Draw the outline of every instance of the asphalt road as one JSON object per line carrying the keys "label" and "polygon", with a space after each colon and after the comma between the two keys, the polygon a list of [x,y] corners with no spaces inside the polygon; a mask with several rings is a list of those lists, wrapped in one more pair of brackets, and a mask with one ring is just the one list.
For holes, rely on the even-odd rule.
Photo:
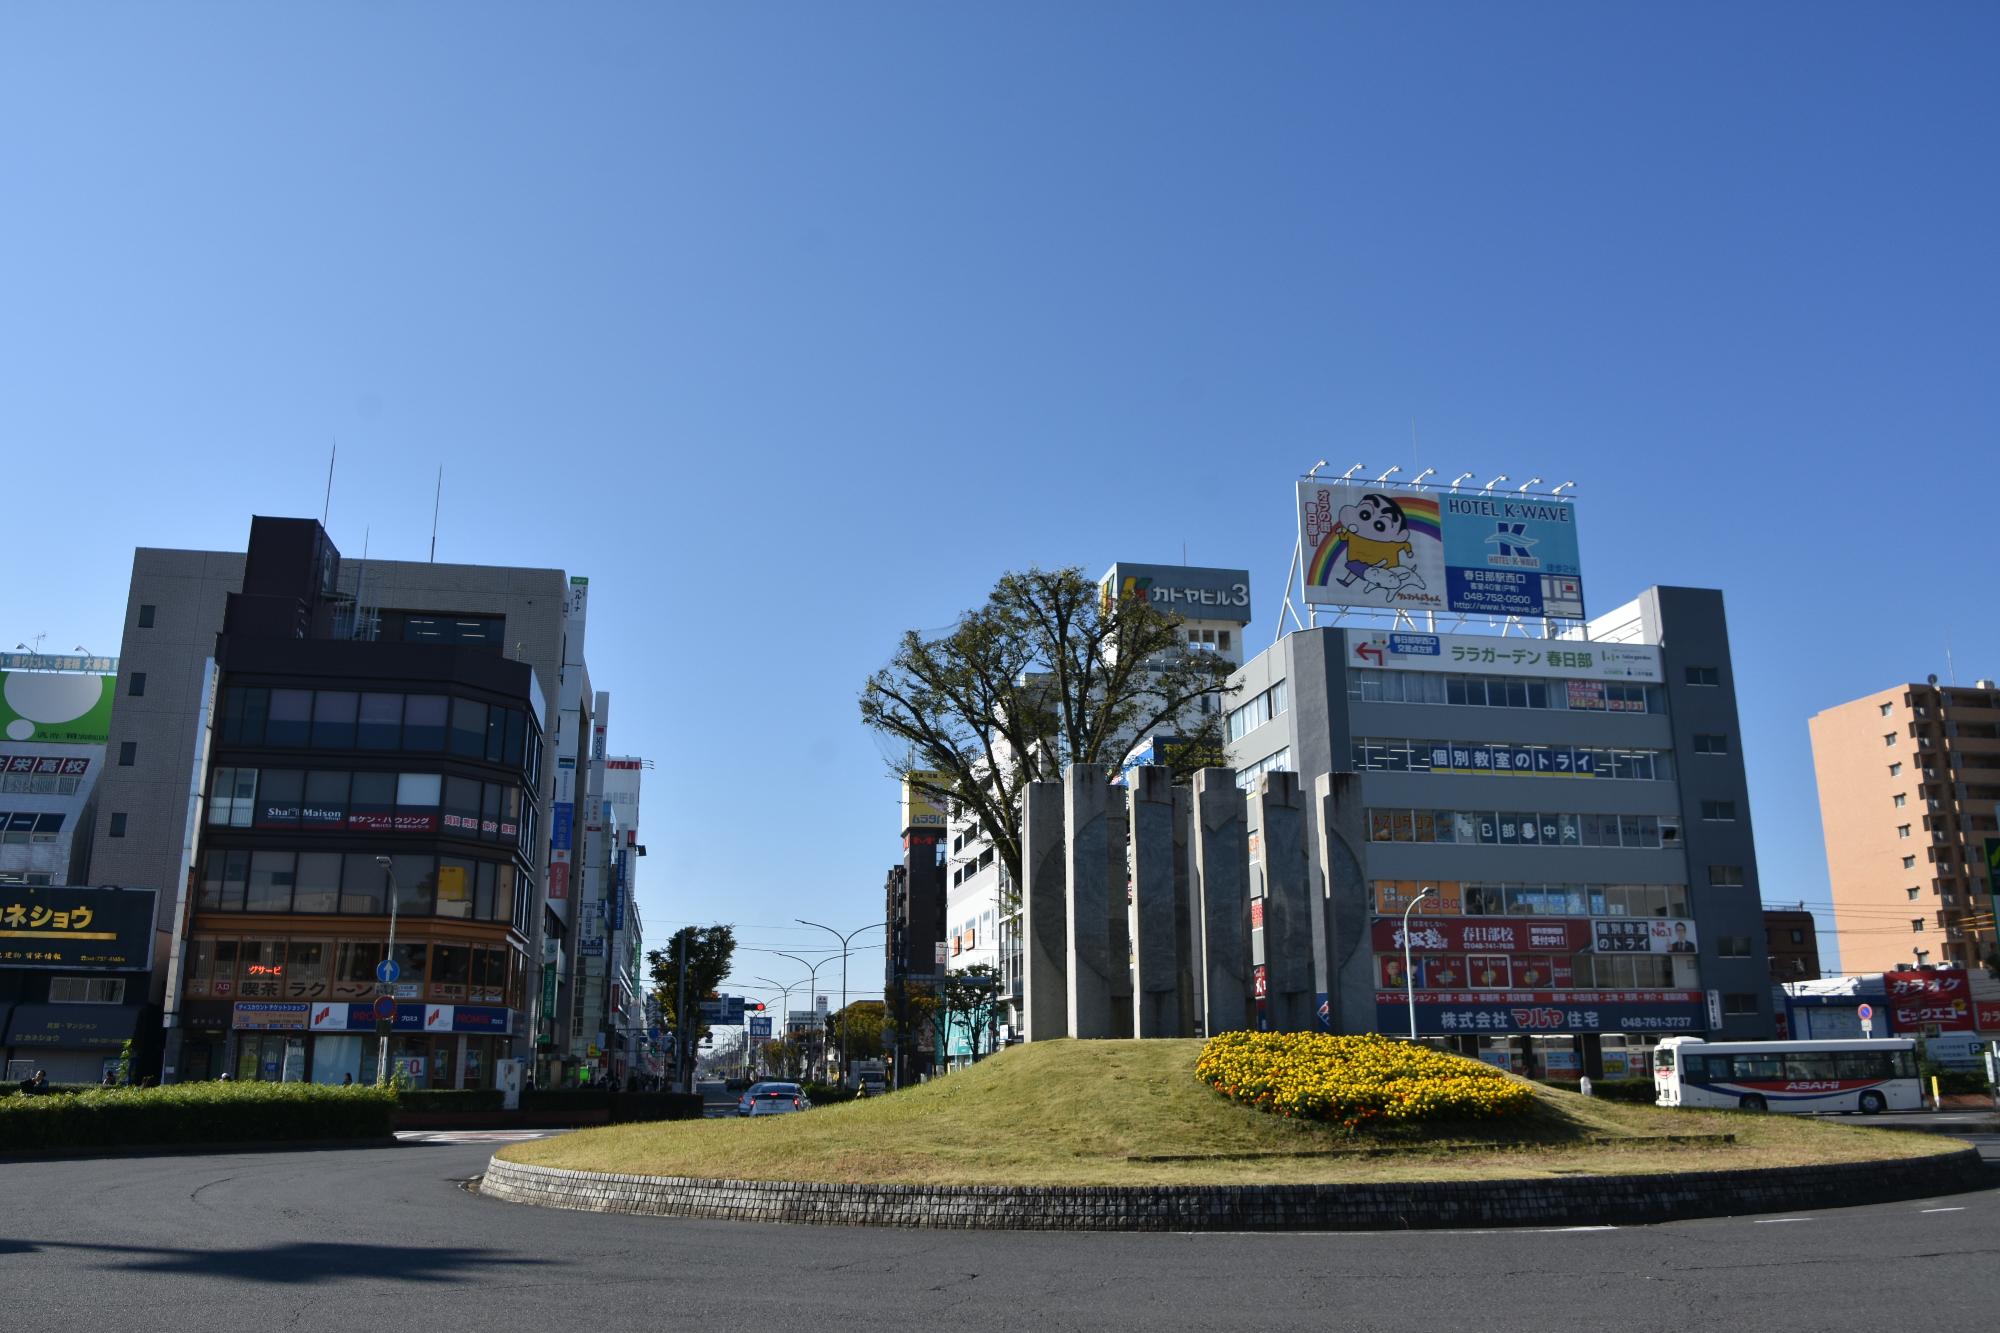
{"label": "asphalt road", "polygon": [[782,1227],[545,1211],[483,1199],[462,1189],[496,1147],[491,1136],[435,1134],[384,1149],[75,1160],[0,1164],[0,1327],[10,1330],[488,1328],[1016,1329],[1240,1329],[1525,1330],[1879,1329],[1986,1325],[2000,1302],[2000,1190],[1990,1188],[1934,1201],[1624,1229],[1280,1235],[1050,1235]]}

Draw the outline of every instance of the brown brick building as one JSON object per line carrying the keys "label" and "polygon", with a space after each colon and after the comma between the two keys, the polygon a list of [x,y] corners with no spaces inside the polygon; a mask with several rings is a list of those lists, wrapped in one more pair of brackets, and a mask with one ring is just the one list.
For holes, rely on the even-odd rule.
{"label": "brown brick building", "polygon": [[1776,984],[1820,979],[1821,975],[1815,920],[1811,912],[1801,909],[1767,909],[1763,912],[1771,979]]}

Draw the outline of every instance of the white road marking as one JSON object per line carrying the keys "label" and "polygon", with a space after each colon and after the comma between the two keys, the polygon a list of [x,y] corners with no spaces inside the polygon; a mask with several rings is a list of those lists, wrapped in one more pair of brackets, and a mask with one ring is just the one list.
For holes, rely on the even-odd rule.
{"label": "white road marking", "polygon": [[1755,1224],[1768,1224],[1809,1222],[1817,1219],[1806,1217],[1781,1217],[1778,1218],[1753,1219]]}
{"label": "white road marking", "polygon": [[1966,1211],[1962,1205],[1955,1207],[1950,1207],[1930,1208],[1921,1210],[1922,1213],[1945,1213],[1961,1211]]}

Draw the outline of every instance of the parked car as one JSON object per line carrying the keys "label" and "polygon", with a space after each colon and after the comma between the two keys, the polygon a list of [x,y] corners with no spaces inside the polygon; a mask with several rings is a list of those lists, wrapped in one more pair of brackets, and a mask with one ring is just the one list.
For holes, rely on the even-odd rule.
{"label": "parked car", "polygon": [[812,1104],[798,1083],[765,1082],[755,1085],[745,1096],[746,1110],[739,1109],[739,1114],[746,1114],[753,1117],[783,1114],[810,1109]]}

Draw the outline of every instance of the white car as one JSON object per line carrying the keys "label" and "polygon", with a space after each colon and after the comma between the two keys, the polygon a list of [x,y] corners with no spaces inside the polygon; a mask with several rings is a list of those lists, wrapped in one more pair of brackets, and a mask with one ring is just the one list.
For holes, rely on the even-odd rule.
{"label": "white car", "polygon": [[745,1095],[744,1101],[748,1106],[747,1114],[752,1117],[785,1114],[810,1109],[812,1104],[800,1086],[794,1083],[759,1083]]}

